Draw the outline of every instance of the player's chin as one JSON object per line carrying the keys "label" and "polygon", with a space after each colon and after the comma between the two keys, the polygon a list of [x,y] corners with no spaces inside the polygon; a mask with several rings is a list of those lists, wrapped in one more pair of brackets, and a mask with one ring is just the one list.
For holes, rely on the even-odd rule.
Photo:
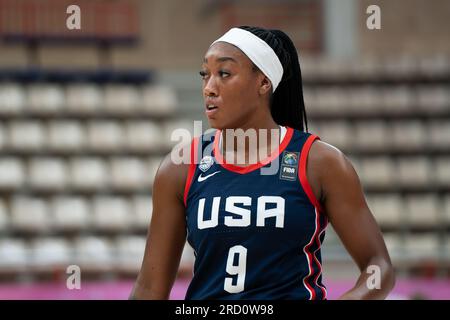
{"label": "player's chin", "polygon": [[208,122],[210,127],[214,129],[223,130],[225,127],[225,123],[219,119],[215,118],[208,118]]}

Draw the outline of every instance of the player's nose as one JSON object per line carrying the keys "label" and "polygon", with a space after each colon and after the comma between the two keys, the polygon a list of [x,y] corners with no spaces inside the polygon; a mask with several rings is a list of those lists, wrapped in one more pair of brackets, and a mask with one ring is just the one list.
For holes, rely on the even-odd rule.
{"label": "player's nose", "polygon": [[203,93],[205,97],[218,96],[218,88],[215,79],[215,77],[211,76],[206,82],[203,88]]}

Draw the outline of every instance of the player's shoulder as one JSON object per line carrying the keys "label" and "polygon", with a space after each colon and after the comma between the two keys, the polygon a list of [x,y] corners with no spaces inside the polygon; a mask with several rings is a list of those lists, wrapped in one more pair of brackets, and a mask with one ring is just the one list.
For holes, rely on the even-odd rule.
{"label": "player's shoulder", "polygon": [[340,149],[329,143],[320,139],[318,139],[314,141],[314,142],[311,146],[309,154],[309,157],[314,157],[321,161],[333,161],[340,158],[340,157],[345,156],[343,152]]}
{"label": "player's shoulder", "polygon": [[155,179],[155,183],[167,185],[171,186],[175,189],[179,189],[184,187],[185,180],[188,172],[191,161],[191,155],[192,149],[191,147],[192,141],[178,144],[173,147],[170,152],[165,155],[162,160],[160,164],[156,173]]}
{"label": "player's shoulder", "polygon": [[214,141],[216,130],[209,130],[199,136],[194,137],[187,141],[181,142],[175,145],[168,154],[165,155],[158,169],[157,175],[167,178],[180,177],[184,180],[191,164],[195,164],[199,161],[198,157],[203,153],[203,149],[209,144]]}
{"label": "player's shoulder", "polygon": [[338,172],[349,172],[349,170],[353,170],[353,167],[349,159],[339,148],[324,141],[317,139],[311,146],[308,156],[308,166],[310,166],[312,170],[316,171],[322,175],[332,175]]}

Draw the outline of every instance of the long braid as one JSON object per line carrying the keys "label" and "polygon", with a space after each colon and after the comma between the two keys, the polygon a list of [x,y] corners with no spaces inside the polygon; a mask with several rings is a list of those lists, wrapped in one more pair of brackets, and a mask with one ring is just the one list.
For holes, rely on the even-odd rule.
{"label": "long braid", "polygon": [[306,111],[304,102],[303,93],[301,72],[297,50],[289,36],[280,30],[270,30],[257,27],[241,26],[239,28],[249,31],[263,40],[272,48],[280,60],[283,67],[283,76],[281,81],[271,98],[270,108],[272,116],[275,122],[280,125],[287,126],[303,131],[308,131]]}

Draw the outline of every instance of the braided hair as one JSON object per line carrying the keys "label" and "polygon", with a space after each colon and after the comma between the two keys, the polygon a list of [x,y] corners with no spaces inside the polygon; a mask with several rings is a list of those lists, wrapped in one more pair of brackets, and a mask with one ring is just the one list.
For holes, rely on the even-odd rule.
{"label": "braided hair", "polygon": [[257,36],[268,44],[272,48],[279,59],[283,67],[283,76],[277,88],[270,98],[270,108],[271,114],[275,122],[280,125],[287,126],[303,131],[308,131],[306,113],[303,95],[302,81],[299,60],[296,48],[292,41],[287,34],[280,30],[272,29],[266,29],[258,27],[248,26],[240,26],[239,28],[247,31]]}

